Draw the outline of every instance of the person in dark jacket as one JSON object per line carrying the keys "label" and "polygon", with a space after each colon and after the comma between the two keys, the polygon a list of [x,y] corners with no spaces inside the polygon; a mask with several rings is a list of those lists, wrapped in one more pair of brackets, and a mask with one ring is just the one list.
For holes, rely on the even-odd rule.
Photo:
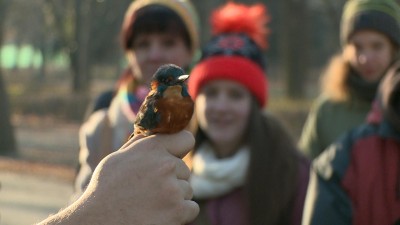
{"label": "person in dark jacket", "polygon": [[393,0],[348,0],[345,5],[343,10],[340,33],[342,46],[341,53],[334,56],[322,78],[322,93],[315,101],[311,109],[300,137],[299,146],[303,153],[312,159],[319,155],[323,150],[348,130],[364,122],[375,96],[380,81],[388,68],[394,61],[399,52],[400,40],[400,6]]}
{"label": "person in dark jacket", "polygon": [[313,168],[305,207],[303,225],[313,224],[338,225],[344,224],[365,225],[394,225],[400,223],[400,59],[387,73],[381,83],[377,97],[365,123],[350,131],[334,144],[324,151],[313,163]]}

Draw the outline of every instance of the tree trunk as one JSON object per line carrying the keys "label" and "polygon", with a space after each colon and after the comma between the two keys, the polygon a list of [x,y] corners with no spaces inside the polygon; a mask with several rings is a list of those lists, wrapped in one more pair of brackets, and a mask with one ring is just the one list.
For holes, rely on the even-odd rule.
{"label": "tree trunk", "polygon": [[72,57],[71,62],[72,62],[73,80],[73,92],[87,92],[89,88],[90,78],[90,67],[89,50],[90,42],[89,44],[90,34],[90,17],[91,9],[90,0],[75,0],[76,19],[75,22],[75,31],[76,50],[72,53]]}
{"label": "tree trunk", "polygon": [[304,97],[305,93],[305,83],[307,80],[307,75],[309,67],[309,56],[310,52],[309,45],[308,14],[308,10],[306,2],[299,0],[282,0],[281,3],[281,16],[280,14],[281,24],[279,27],[281,33],[280,48],[280,53],[282,60],[281,66],[282,65],[284,76],[286,79],[286,93],[289,98],[295,99]]}
{"label": "tree trunk", "polygon": [[210,30],[210,25],[209,20],[212,9],[213,10],[219,5],[220,5],[221,0],[205,0],[201,1],[192,1],[193,4],[198,13],[201,30],[200,35],[201,46],[203,46],[210,38],[211,33]]}
{"label": "tree trunk", "polygon": [[48,51],[46,45],[45,38],[44,36],[40,44],[40,48],[39,49],[42,55],[42,62],[40,66],[39,74],[38,79],[40,82],[44,82],[47,76],[47,72],[46,69],[48,61]]}
{"label": "tree trunk", "polygon": [[[2,69],[0,67],[0,127],[0,133],[1,131],[0,140],[0,155],[16,155],[16,142],[14,134],[14,130],[11,123],[10,112],[10,106],[7,93],[6,91],[6,87],[5,83],[3,79]],[[0,22],[0,45],[1,47],[3,42],[4,28],[4,18],[6,18],[5,14],[7,10],[7,7],[9,3],[8,0],[0,0],[0,17],[3,18]]]}

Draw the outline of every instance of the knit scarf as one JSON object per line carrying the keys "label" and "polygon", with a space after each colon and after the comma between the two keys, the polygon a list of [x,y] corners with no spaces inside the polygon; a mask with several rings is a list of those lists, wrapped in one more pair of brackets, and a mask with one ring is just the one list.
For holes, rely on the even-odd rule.
{"label": "knit scarf", "polygon": [[361,76],[354,71],[355,70],[350,69],[349,74],[347,81],[350,87],[350,90],[351,94],[360,99],[368,102],[372,102],[374,99],[377,92],[380,81],[380,78],[378,81],[372,82],[368,82],[364,80]]}
{"label": "knit scarf", "polygon": [[245,181],[250,159],[250,152],[247,147],[243,147],[234,155],[228,158],[218,159],[213,150],[209,144],[203,143],[193,156],[193,170],[190,179],[190,183],[193,190],[194,198],[199,199],[218,197],[228,193],[234,189],[243,185]]}
{"label": "knit scarf", "polygon": [[145,98],[149,92],[149,88],[143,85],[138,85],[136,81],[132,78],[122,81],[119,87],[118,94],[118,98],[120,98],[122,103],[121,107],[123,112],[127,117],[128,119],[132,121],[135,119],[141,105]]}

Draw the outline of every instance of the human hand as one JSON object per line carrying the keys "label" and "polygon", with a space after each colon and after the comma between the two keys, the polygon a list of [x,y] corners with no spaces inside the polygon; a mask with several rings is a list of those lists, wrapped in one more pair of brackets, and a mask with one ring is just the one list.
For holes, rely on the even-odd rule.
{"label": "human hand", "polygon": [[199,214],[199,206],[192,200],[192,190],[188,182],[190,171],[181,158],[187,154],[194,144],[194,137],[187,131],[182,131],[175,134],[167,135],[153,135],[145,138],[137,136],[128,141],[122,148],[103,159],[97,167],[85,192],[69,209],[71,215],[68,222],[62,224],[114,224],[179,225],[186,224],[193,220]]}

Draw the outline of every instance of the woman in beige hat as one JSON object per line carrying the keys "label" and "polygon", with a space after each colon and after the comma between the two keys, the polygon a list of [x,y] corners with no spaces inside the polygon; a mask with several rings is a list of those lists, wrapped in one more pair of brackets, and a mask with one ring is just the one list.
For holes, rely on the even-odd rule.
{"label": "woman in beige hat", "polygon": [[80,153],[79,157],[80,167],[76,182],[77,196],[86,187],[94,169],[102,158],[120,148],[133,131],[133,124],[138,110],[148,92],[150,79],[159,66],[168,63],[172,63],[184,68],[188,69],[194,58],[199,44],[199,28],[197,15],[191,3],[185,0],[137,0],[132,3],[127,11],[123,22],[121,34],[122,45],[128,60],[128,67],[117,83],[116,90],[110,92],[103,102],[105,106],[91,114],[80,130]]}

